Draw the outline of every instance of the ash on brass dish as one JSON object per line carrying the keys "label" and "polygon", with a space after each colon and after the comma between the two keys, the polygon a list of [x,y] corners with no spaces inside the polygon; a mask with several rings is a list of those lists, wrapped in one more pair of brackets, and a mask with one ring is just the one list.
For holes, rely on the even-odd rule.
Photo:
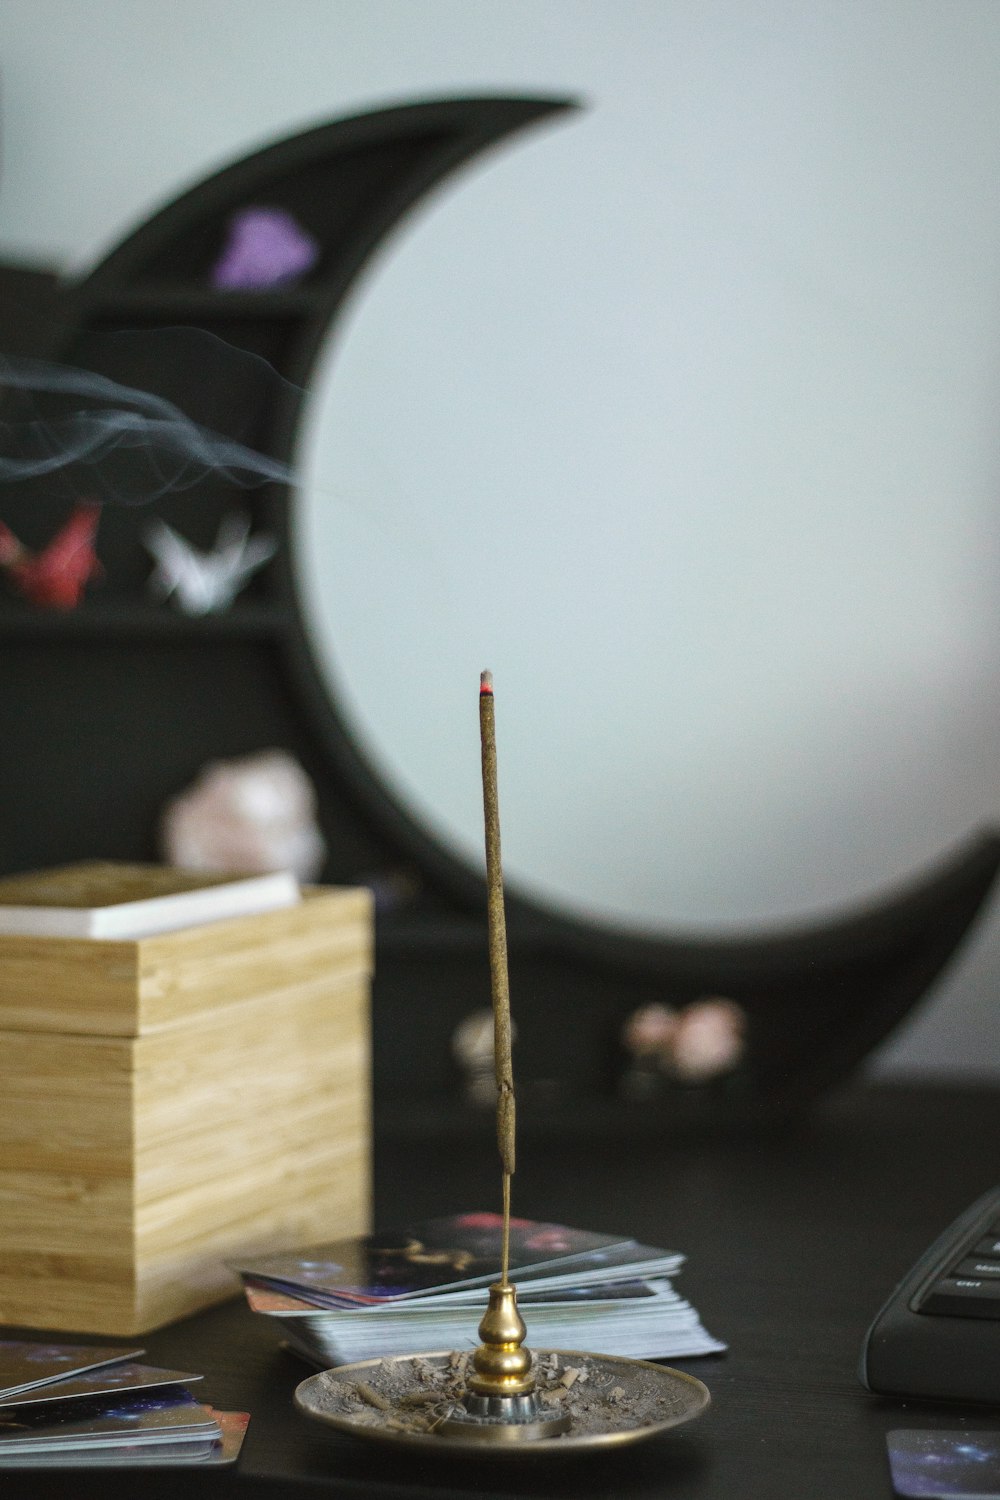
{"label": "ash on brass dish", "polygon": [[[571,1423],[562,1434],[519,1441],[515,1423],[494,1423],[488,1456],[567,1455],[632,1444],[690,1421],[704,1413],[712,1399],[705,1385],[693,1376],[654,1363],[577,1351],[535,1351],[534,1356],[543,1413],[569,1414]],[[464,1375],[454,1354],[435,1353],[371,1360],[335,1368],[309,1377],[295,1390],[295,1404],[305,1415],[347,1434],[408,1450],[485,1456],[482,1439],[470,1431],[467,1422],[448,1422],[460,1404]]]}

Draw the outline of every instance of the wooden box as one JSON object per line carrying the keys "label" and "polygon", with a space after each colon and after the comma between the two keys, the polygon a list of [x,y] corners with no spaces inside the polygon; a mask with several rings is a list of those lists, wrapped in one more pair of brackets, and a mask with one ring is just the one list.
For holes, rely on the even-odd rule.
{"label": "wooden box", "polygon": [[0,1323],[118,1335],[146,1331],[239,1291],[226,1259],[365,1231],[370,1225],[370,985],[374,929],[370,897],[365,890],[322,888],[306,892],[297,906],[128,941],[0,936]]}

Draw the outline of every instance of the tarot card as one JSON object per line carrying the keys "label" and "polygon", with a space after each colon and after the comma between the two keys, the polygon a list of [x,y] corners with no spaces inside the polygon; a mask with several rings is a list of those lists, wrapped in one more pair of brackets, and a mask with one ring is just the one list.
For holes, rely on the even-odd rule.
{"label": "tarot card", "polygon": [[134,1360],[145,1352],[142,1348],[0,1340],[0,1399],[13,1394],[126,1360]]}
{"label": "tarot card", "polygon": [[529,1283],[529,1287],[518,1295],[519,1304],[533,1305],[566,1304],[573,1306],[593,1302],[620,1302],[657,1297],[663,1294],[657,1284],[639,1280],[624,1280],[588,1285],[565,1286],[555,1289],[542,1285]]}
{"label": "tarot card", "polygon": [[135,1443],[193,1438],[219,1438],[219,1428],[211,1413],[182,1388],[165,1389],[63,1403],[59,1401],[0,1411],[0,1454],[22,1451],[96,1446],[123,1441]]}
{"label": "tarot card", "polygon": [[917,1500],[1000,1500],[1000,1432],[970,1430],[896,1429],[886,1435],[893,1485],[897,1495]]}
{"label": "tarot card", "polygon": [[0,1453],[0,1471],[11,1469],[64,1469],[194,1465],[208,1463],[221,1446],[219,1442],[204,1438],[194,1438],[189,1434],[183,1441],[145,1442],[137,1443],[125,1440],[84,1448],[68,1447],[18,1450],[10,1453]]}
{"label": "tarot card", "polygon": [[250,1420],[250,1414],[245,1412],[230,1412],[209,1408],[221,1430],[221,1440],[217,1447],[217,1452],[210,1456],[209,1462],[218,1465],[234,1463],[239,1455]]}
{"label": "tarot card", "polygon": [[[633,1241],[624,1241],[549,1265],[526,1268],[518,1274],[519,1295],[535,1288],[543,1289],[547,1294],[559,1289],[595,1286],[635,1278],[644,1280],[674,1275],[681,1269],[684,1257],[677,1253],[640,1245]],[[479,1303],[484,1295],[482,1286],[451,1288],[422,1299],[425,1306],[432,1302],[466,1306]]]}
{"label": "tarot card", "polygon": [[[658,1285],[644,1280],[633,1279],[620,1281],[550,1287],[545,1281],[526,1282],[527,1289],[519,1294],[519,1304],[576,1303],[644,1298],[659,1295]],[[377,1306],[330,1309],[248,1281],[243,1287],[249,1308],[255,1313],[283,1317],[314,1317],[323,1312],[330,1312],[333,1317],[350,1311],[377,1316],[381,1309]],[[391,1309],[400,1314],[426,1310],[426,1299],[413,1299],[408,1301],[391,1303]],[[485,1300],[486,1292],[480,1287],[479,1298]],[[434,1301],[443,1304],[451,1300],[443,1297]]]}
{"label": "tarot card", "polygon": [[[419,1223],[397,1230],[311,1247],[300,1252],[268,1257],[240,1267],[241,1271],[256,1284],[328,1307],[374,1304],[436,1294],[444,1290],[489,1284],[500,1272],[502,1216],[494,1213],[470,1213]],[[569,1228],[562,1225],[515,1219],[510,1220],[510,1269],[519,1273],[554,1266],[566,1268],[588,1254],[623,1244],[623,1238]]]}
{"label": "tarot card", "polygon": [[0,1455],[0,1469],[25,1468],[58,1468],[62,1469],[171,1466],[210,1467],[234,1464],[238,1457],[250,1418],[248,1413],[220,1411],[207,1407],[213,1416],[221,1434],[218,1439],[189,1438],[181,1444],[174,1441],[135,1443],[125,1440],[118,1444],[90,1449],[45,1450],[40,1452]]}
{"label": "tarot card", "polygon": [[204,1378],[199,1374],[175,1371],[127,1362],[96,1369],[41,1387],[36,1387],[0,1398],[0,1418],[10,1408],[82,1398],[95,1398],[106,1394],[172,1385],[188,1385]]}
{"label": "tarot card", "polygon": [[290,1314],[298,1316],[310,1315],[315,1316],[318,1310],[317,1305],[286,1293],[277,1291],[266,1285],[259,1285],[248,1279],[244,1284],[244,1293],[251,1311],[257,1313],[286,1316]]}

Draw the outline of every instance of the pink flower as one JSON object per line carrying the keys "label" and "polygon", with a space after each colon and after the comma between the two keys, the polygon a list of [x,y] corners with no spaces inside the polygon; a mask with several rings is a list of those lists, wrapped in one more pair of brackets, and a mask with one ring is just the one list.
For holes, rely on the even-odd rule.
{"label": "pink flower", "polygon": [[636,1010],[627,1018],[622,1033],[622,1042],[628,1052],[637,1059],[651,1059],[658,1058],[665,1054],[671,1046],[678,1024],[677,1012],[661,1003],[651,1003]]}
{"label": "pink flower", "polygon": [[686,1007],[680,1014],[670,1048],[672,1070],[678,1078],[691,1082],[703,1082],[732,1071],[741,1060],[744,1048],[745,1014],[735,1002],[722,998],[712,998],[696,1002]]}
{"label": "pink flower", "polygon": [[621,1033],[622,1044],[633,1060],[635,1076],[642,1074],[650,1075],[654,1070],[688,1083],[704,1082],[732,1071],[741,1061],[745,1045],[746,1016],[740,1005],[726,998],[712,997],[695,1001],[678,1011],[661,1003],[651,1003],[636,1010],[627,1018]]}

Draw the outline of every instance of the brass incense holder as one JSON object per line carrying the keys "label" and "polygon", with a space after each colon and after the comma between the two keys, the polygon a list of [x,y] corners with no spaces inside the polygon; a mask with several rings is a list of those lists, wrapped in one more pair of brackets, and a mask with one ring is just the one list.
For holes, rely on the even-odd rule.
{"label": "brass incense holder", "polygon": [[569,1415],[543,1407],[536,1384],[531,1353],[522,1346],[527,1330],[517,1307],[516,1288],[505,1279],[490,1286],[488,1307],[478,1327],[482,1343],[472,1356],[472,1373],[467,1375],[462,1408],[445,1418],[436,1430],[445,1437],[452,1436],[492,1442],[528,1441],[560,1435],[570,1429]]}
{"label": "brass incense holder", "polygon": [[400,1356],[334,1368],[307,1379],[295,1391],[296,1404],[303,1413],[342,1431],[381,1442],[425,1450],[472,1452],[488,1444],[494,1454],[561,1453],[632,1443],[700,1415],[711,1401],[706,1387],[692,1376],[644,1361],[562,1351],[530,1351],[523,1345],[527,1330],[518,1308],[516,1289],[509,1279],[510,1191],[515,1165],[515,1102],[511,1054],[511,1025],[498,807],[493,687],[491,673],[483,672],[479,688],[488,908],[488,926],[497,1094],[497,1139],[502,1166],[503,1222],[500,1277],[489,1289],[489,1302],[478,1329],[481,1342],[472,1355],[459,1353]]}

